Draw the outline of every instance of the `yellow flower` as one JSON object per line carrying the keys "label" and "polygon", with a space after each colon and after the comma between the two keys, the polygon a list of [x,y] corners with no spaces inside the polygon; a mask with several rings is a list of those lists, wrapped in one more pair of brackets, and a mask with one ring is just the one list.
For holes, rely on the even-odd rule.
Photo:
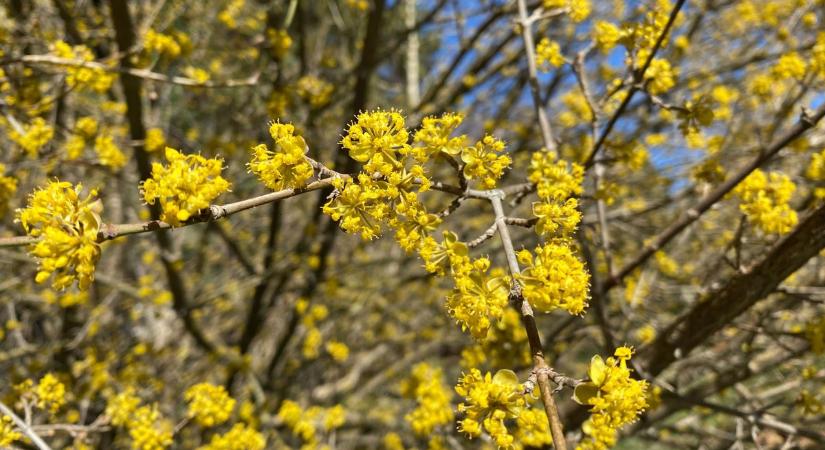
{"label": "yellow flower", "polygon": [[164,148],[166,140],[162,129],[158,128],[150,128],[146,130],[146,135],[144,143],[144,147],[147,152],[155,152],[160,150]]}
{"label": "yellow flower", "polygon": [[441,369],[425,363],[419,363],[414,367],[410,376],[401,383],[401,393],[404,397],[417,399],[417,407],[411,412],[405,416],[405,420],[409,423],[416,435],[424,437],[430,436],[437,427],[451,423],[454,417],[452,409],[450,392],[443,380],[443,374]]}
{"label": "yellow flower", "polygon": [[536,50],[536,64],[543,70],[547,70],[548,66],[559,67],[565,63],[564,57],[561,53],[560,46],[557,42],[553,41],[548,38],[542,38],[538,44]]}
{"label": "yellow flower", "polygon": [[398,160],[398,153],[403,155],[409,152],[408,135],[403,116],[398,112],[377,110],[370,112],[364,112],[358,115],[355,123],[350,125],[341,143],[344,148],[348,150],[350,157],[359,162],[366,164],[366,169],[371,172],[376,171],[384,175],[388,175],[402,165]]}
{"label": "yellow flower", "polygon": [[618,347],[613,357],[603,360],[598,354],[592,358],[588,371],[590,381],[577,385],[574,394],[574,400],[583,405],[590,405],[591,416],[582,426],[585,437],[578,446],[576,450],[603,450],[615,444],[618,429],[625,425],[636,421],[638,416],[647,406],[647,389],[648,385],[646,381],[633,379],[626,363],[631,357],[634,351],[629,347]]}
{"label": "yellow flower", "polygon": [[599,49],[604,52],[608,51],[615,47],[615,46],[622,37],[622,33],[618,26],[610,22],[600,20],[595,22],[593,30],[593,37]]}
{"label": "yellow flower", "polygon": [[127,158],[116,145],[112,136],[107,134],[101,134],[95,139],[94,148],[98,156],[100,163],[115,170],[118,170],[126,165]]}
{"label": "yellow flower", "polygon": [[446,303],[447,312],[461,325],[463,331],[469,330],[474,339],[480,340],[485,338],[488,330],[494,321],[502,317],[505,308],[507,307],[510,289],[510,281],[502,269],[495,269],[487,274],[491,262],[486,258],[480,258],[470,263],[470,259],[465,257],[466,261],[453,267],[453,275],[455,286],[451,293],[447,296]]}
{"label": "yellow flower", "polygon": [[296,91],[299,97],[309,103],[312,108],[319,108],[328,104],[334,91],[334,86],[317,77],[311,75],[307,75],[300,78],[296,83]]}
{"label": "yellow flower", "polygon": [[412,151],[415,158],[419,161],[423,162],[428,160],[435,155],[442,154],[449,157],[456,156],[462,152],[466,146],[466,135],[462,135],[453,137],[452,134],[461,124],[464,118],[463,114],[451,113],[445,113],[441,117],[429,116],[423,119],[421,128],[415,133],[414,140],[417,145]]}
{"label": "yellow flower", "polygon": [[217,435],[213,435],[209,444],[199,447],[198,450],[263,450],[266,446],[266,440],[263,434],[248,426],[243,424],[235,424],[230,430],[223,434]]}
{"label": "yellow flower", "polygon": [[733,191],[741,198],[740,209],[747,217],[749,221],[766,234],[784,234],[788,232],[796,225],[798,220],[797,213],[790,207],[789,202],[796,188],[788,176],[778,172],[772,172],[767,175],[762,171],[757,169],[738,185]]}
{"label": "yellow flower", "polygon": [[515,277],[522,283],[524,298],[535,308],[544,312],[549,312],[559,308],[564,309],[574,315],[581,314],[587,305],[589,282],[589,275],[585,269],[583,264],[573,253],[572,249],[563,242],[550,242],[535,249],[535,257],[526,249],[518,253],[519,261],[526,266],[523,272]]}
{"label": "yellow flower", "polygon": [[325,348],[327,352],[333,359],[338,362],[342,362],[347,360],[349,356],[349,350],[348,346],[344,343],[336,341],[330,341],[326,344]]}
{"label": "yellow flower", "polygon": [[212,427],[226,422],[231,414],[236,402],[228,394],[223,386],[218,386],[207,383],[199,383],[187,389],[183,396],[188,404],[188,415],[196,420],[197,423],[204,427]]}
{"label": "yellow flower", "polygon": [[307,146],[303,138],[294,134],[294,125],[276,123],[271,124],[270,133],[275,142],[272,152],[267,148],[266,144],[260,144],[253,148],[253,159],[248,165],[249,169],[269,188],[276,191],[291,188],[302,187],[313,174],[313,168],[305,157]]}
{"label": "yellow flower", "polygon": [[11,447],[11,444],[20,439],[24,436],[19,432],[15,431],[15,427],[11,418],[5,415],[0,415],[0,447]]}
{"label": "yellow flower", "polygon": [[152,178],[145,180],[141,188],[145,201],[150,204],[160,203],[162,210],[161,219],[173,226],[178,226],[202,209],[209,207],[211,201],[230,188],[230,183],[220,176],[222,168],[222,161],[216,158],[212,159],[207,159],[199,155],[185,155],[167,146],[165,155],[168,165],[153,163],[152,168]]}
{"label": "yellow flower", "polygon": [[773,74],[778,80],[791,79],[802,79],[805,75],[807,66],[802,57],[797,52],[791,52],[780,57],[779,59],[772,69]]}
{"label": "yellow flower", "polygon": [[51,181],[45,188],[39,189],[30,195],[27,208],[17,210],[17,218],[28,235],[40,239],[30,247],[30,254],[40,260],[36,280],[40,284],[53,274],[57,275],[52,283],[52,287],[59,290],[67,287],[77,280],[81,290],[86,290],[94,278],[95,265],[100,256],[100,249],[97,240],[100,224],[99,213],[101,209],[100,204],[93,198],[98,194],[94,190],[84,199],[80,199],[81,185],[72,186],[69,182]]}
{"label": "yellow flower", "polygon": [[658,58],[654,58],[645,73],[645,80],[649,81],[648,86],[649,92],[655,95],[664,93],[670,89],[675,85],[675,74],[668,60]]}
{"label": "yellow flower", "polygon": [[[110,88],[114,80],[114,75],[106,72],[104,69],[97,67],[88,67],[71,65],[66,67],[66,83],[71,88],[75,88],[82,89],[88,86],[97,92],[105,92]],[[83,45],[71,46],[65,42],[61,41],[56,41],[53,46],[53,53],[58,57],[79,62],[92,62],[94,59],[94,55],[90,49]]]}
{"label": "yellow flower", "polygon": [[108,399],[106,410],[106,414],[110,419],[113,426],[125,426],[130,423],[130,419],[140,405],[140,399],[134,395],[134,390],[130,388]]}
{"label": "yellow flower", "polygon": [[156,405],[150,406],[143,406],[136,409],[127,425],[132,444],[132,449],[149,450],[162,450],[167,448],[173,444],[173,432],[171,423],[161,417]]}
{"label": "yellow flower", "polygon": [[483,428],[494,440],[499,447],[509,448],[513,443],[515,438],[509,433],[504,420],[517,418],[525,406],[523,387],[518,381],[516,374],[509,370],[499,370],[494,377],[488,372],[482,376],[481,372],[474,368],[468,373],[463,375],[455,389],[457,393],[465,398],[466,403],[459,404],[458,411],[465,413],[465,418],[459,421],[459,431],[466,433],[470,438],[480,436]]}
{"label": "yellow flower", "polygon": [[54,135],[54,128],[50,125],[41,117],[35,117],[30,124],[23,125],[23,133],[19,133],[17,130],[13,130],[9,133],[9,137],[26,151],[30,156],[34,157],[41,148],[51,141]]}
{"label": "yellow flower", "polygon": [[181,54],[181,47],[175,39],[170,35],[160,33],[150,28],[147,31],[144,37],[144,48],[148,51],[155,52],[162,56],[170,59],[174,59]]}
{"label": "yellow flower", "polygon": [[473,146],[465,148],[462,153],[461,158],[464,163],[463,170],[464,177],[469,180],[478,179],[483,187],[487,189],[491,189],[495,187],[498,179],[503,175],[504,170],[508,168],[511,162],[511,158],[505,154],[499,154],[505,150],[504,142],[488,135],[478,142]]}
{"label": "yellow flower", "polygon": [[54,414],[65,402],[65,396],[66,392],[65,387],[52,373],[46,373],[37,384],[34,390],[37,400],[38,407],[48,410]]}
{"label": "yellow flower", "polygon": [[287,54],[293,43],[292,39],[286,30],[282,29],[278,29],[268,28],[266,31],[268,42],[269,40],[271,54],[277,59],[282,59]]}

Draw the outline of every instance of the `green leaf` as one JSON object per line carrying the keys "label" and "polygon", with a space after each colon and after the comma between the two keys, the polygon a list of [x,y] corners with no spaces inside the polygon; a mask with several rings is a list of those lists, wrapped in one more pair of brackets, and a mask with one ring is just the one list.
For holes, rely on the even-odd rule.
{"label": "green leaf", "polygon": [[579,384],[575,387],[573,395],[573,400],[582,405],[587,405],[589,400],[590,399],[598,395],[599,390],[597,386],[592,383],[587,382]]}

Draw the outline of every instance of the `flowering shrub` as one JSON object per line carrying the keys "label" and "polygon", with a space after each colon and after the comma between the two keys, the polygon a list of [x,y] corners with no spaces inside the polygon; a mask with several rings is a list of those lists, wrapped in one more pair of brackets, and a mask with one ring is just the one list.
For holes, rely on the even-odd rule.
{"label": "flowering shrub", "polygon": [[0,448],[164,450],[540,448],[822,448],[825,327],[819,258],[825,248],[825,152],[823,142],[825,55],[823,1],[746,0],[734,2],[595,2],[590,0],[253,2],[248,0],[108,2],[12,2],[0,11],[0,374]]}

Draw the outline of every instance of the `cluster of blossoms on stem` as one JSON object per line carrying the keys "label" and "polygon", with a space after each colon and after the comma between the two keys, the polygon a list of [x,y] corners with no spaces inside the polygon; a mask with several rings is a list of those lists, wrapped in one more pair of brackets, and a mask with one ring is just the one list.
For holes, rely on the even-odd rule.
{"label": "cluster of blossoms on stem", "polygon": [[505,420],[517,418],[526,406],[526,402],[523,393],[523,387],[518,381],[516,374],[509,370],[500,370],[494,376],[488,372],[483,375],[478,369],[471,369],[469,373],[463,374],[455,388],[456,392],[464,398],[466,403],[459,404],[458,411],[464,414],[464,418],[459,421],[459,431],[466,433],[470,438],[480,436],[483,429],[492,437],[498,447],[508,448],[513,445],[514,437],[507,428]]}
{"label": "cluster of blossoms on stem", "polygon": [[141,405],[141,401],[134,393],[133,389],[128,389],[109,398],[107,403],[106,414],[109,418],[112,425],[125,428],[131,440],[132,448],[141,449],[162,450],[172,445],[173,441],[173,428],[170,421],[162,417],[156,404],[148,405]]}
{"label": "cluster of blossoms on stem", "polygon": [[[99,67],[88,67],[81,65],[71,65],[66,67],[66,83],[71,88],[83,88],[88,87],[97,92],[105,92],[110,88],[114,80],[114,75]],[[72,46],[63,41],[56,41],[53,46],[53,52],[55,56],[79,63],[88,63],[94,61],[94,54],[89,48],[83,45]]]}
{"label": "cluster of blossoms on stem", "polygon": [[9,138],[23,148],[30,157],[35,157],[40,149],[50,142],[54,136],[54,128],[50,125],[41,117],[36,117],[28,124],[21,125],[22,130],[13,129],[9,134]]}
{"label": "cluster of blossoms on stem", "polygon": [[198,450],[264,450],[266,447],[266,440],[263,434],[251,427],[241,423],[236,423],[227,433],[213,435],[208,444],[198,448]]}
{"label": "cluster of blossoms on stem", "polygon": [[333,182],[336,189],[332,199],[323,207],[324,212],[340,223],[341,228],[348,232],[360,234],[363,239],[373,239],[381,235],[385,224],[396,231],[396,239],[403,248],[410,251],[418,248],[422,242],[441,222],[439,218],[429,212],[417,195],[430,189],[430,181],[422,164],[417,164],[411,155],[412,147],[407,143],[409,134],[405,127],[404,118],[396,111],[379,111],[360,113],[342,140],[342,145],[353,159],[364,164],[364,170],[353,179],[336,178]]}
{"label": "cluster of blossoms on stem", "polygon": [[235,400],[229,396],[223,386],[218,386],[207,383],[200,383],[188,388],[184,394],[184,398],[188,403],[188,415],[194,418],[197,423],[204,427],[212,427],[226,422],[229,418],[235,406]]}
{"label": "cluster of blossoms on stem", "polygon": [[300,136],[296,136],[294,126],[290,124],[283,124],[275,122],[271,125],[269,130],[274,142],[272,151],[263,143],[252,148],[253,158],[248,164],[249,169],[269,188],[275,191],[303,186],[313,174],[313,168],[305,156],[307,149],[306,141]]}
{"label": "cluster of blossoms on stem", "polygon": [[17,218],[28,235],[38,239],[30,248],[29,253],[39,260],[38,272],[35,279],[40,284],[54,274],[52,285],[54,289],[64,289],[77,280],[80,290],[86,290],[94,279],[95,265],[100,256],[100,248],[97,240],[101,220],[98,214],[103,210],[96,198],[97,193],[93,190],[85,198],[81,198],[82,184],[74,186],[70,183],[55,180],[30,195],[27,207],[17,211]]}
{"label": "cluster of blossoms on stem", "polygon": [[0,447],[10,447],[12,443],[21,439],[23,436],[20,432],[16,431],[11,417],[1,414],[0,415]]}
{"label": "cluster of blossoms on stem", "polygon": [[554,9],[565,8],[571,19],[575,22],[580,22],[586,19],[591,14],[592,6],[590,0],[543,0],[542,5],[545,9],[552,10]]}
{"label": "cluster of blossoms on stem", "polygon": [[35,396],[37,400],[37,406],[53,413],[56,413],[60,407],[64,405],[66,401],[66,390],[64,384],[60,382],[54,374],[46,373],[38,382],[34,390]]}
{"label": "cluster of blossoms on stem", "polygon": [[766,173],[757,169],[741,182],[733,191],[740,199],[740,209],[752,224],[766,234],[784,234],[790,231],[798,222],[797,213],[791,207],[789,203],[796,188],[794,184],[787,175],[777,172]]}
{"label": "cluster of blossoms on stem", "polygon": [[210,202],[231,187],[230,183],[220,176],[222,169],[222,160],[217,158],[207,159],[200,155],[185,155],[174,149],[166,147],[165,155],[168,164],[152,163],[152,178],[145,180],[141,187],[144,199],[147,203],[152,204],[159,202],[162,209],[161,219],[173,226],[178,226],[201,210],[210,206]]}
{"label": "cluster of blossoms on stem", "polygon": [[581,404],[591,406],[591,416],[582,426],[585,437],[578,445],[577,450],[605,450],[615,444],[617,432],[622,426],[636,421],[639,415],[647,406],[647,391],[648,385],[646,381],[633,379],[626,364],[634,352],[628,347],[618,347],[613,356],[603,360],[598,354],[592,358],[588,371],[589,381],[578,385],[575,390],[574,399]]}
{"label": "cluster of blossoms on stem", "polygon": [[464,163],[463,173],[466,179],[470,180],[475,179],[479,180],[482,187],[486,189],[494,189],[498,180],[502,176],[504,171],[509,167],[512,161],[510,157],[502,153],[505,149],[504,142],[488,135],[474,145],[467,148],[461,153],[461,158]]}
{"label": "cluster of blossoms on stem", "polygon": [[589,275],[583,264],[576,256],[568,242],[552,241],[535,248],[535,257],[529,250],[522,250],[517,255],[520,263],[525,266],[524,271],[515,277],[522,283],[524,297],[530,304],[534,308],[544,312],[548,312],[561,308],[574,315],[582,314],[587,305],[589,282]]}
{"label": "cluster of blossoms on stem", "polygon": [[416,399],[417,407],[405,416],[405,420],[409,423],[416,435],[423,437],[428,437],[439,427],[452,423],[454,417],[451,404],[451,392],[443,381],[443,374],[441,369],[425,363],[419,363],[413,368],[411,376],[401,382],[400,389],[403,397]]}
{"label": "cluster of blossoms on stem", "polygon": [[550,67],[560,67],[565,63],[565,59],[561,52],[561,49],[559,43],[550,39],[545,37],[540,40],[536,48],[536,63],[542,70],[546,70]]}
{"label": "cluster of blossoms on stem", "polygon": [[510,279],[501,268],[497,268],[490,271],[490,261],[486,258],[479,258],[471,261],[465,256],[465,260],[451,266],[455,287],[447,297],[446,306],[449,313],[461,326],[463,330],[468,330],[475,339],[480,340],[485,338],[493,322],[501,317],[508,306],[510,287]]}
{"label": "cluster of blossoms on stem", "polygon": [[578,201],[577,196],[582,193],[582,184],[584,173],[582,166],[559,159],[554,152],[540,151],[533,153],[528,176],[529,181],[535,184],[540,202],[533,202],[533,215],[539,219],[536,225],[536,231],[539,235],[549,237],[555,236],[566,237],[572,234],[576,229],[581,219],[581,214],[578,209]]}
{"label": "cluster of blossoms on stem", "polygon": [[304,409],[296,402],[289,400],[285,400],[278,411],[277,418],[287,425],[295,436],[300,438],[303,443],[302,449],[308,450],[318,448],[319,444],[318,432],[330,433],[344,425],[346,417],[346,411],[340,404],[329,408],[314,406]]}

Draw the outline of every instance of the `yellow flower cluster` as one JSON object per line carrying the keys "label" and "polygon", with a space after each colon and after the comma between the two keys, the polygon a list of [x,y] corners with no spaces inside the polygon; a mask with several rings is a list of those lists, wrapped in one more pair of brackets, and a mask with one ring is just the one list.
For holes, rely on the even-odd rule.
{"label": "yellow flower cluster", "polygon": [[581,261],[577,258],[568,244],[564,242],[550,242],[535,248],[535,257],[526,249],[519,252],[517,256],[519,261],[525,268],[522,273],[516,276],[523,286],[523,295],[532,307],[544,312],[549,312],[559,308],[563,309],[574,315],[581,314],[587,305],[589,282],[589,275]]}
{"label": "yellow flower cluster", "polygon": [[592,33],[594,41],[599,49],[605,53],[615,47],[624,34],[615,24],[601,20],[595,22]]}
{"label": "yellow flower cluster", "polygon": [[536,48],[536,63],[542,71],[547,71],[551,67],[560,67],[565,63],[565,59],[561,52],[560,46],[557,42],[545,37],[541,39]]}
{"label": "yellow flower cluster", "polygon": [[582,166],[559,159],[555,153],[546,151],[533,152],[529,169],[528,180],[536,185],[538,197],[542,199],[566,199],[572,196],[581,194],[584,171]]}
{"label": "yellow flower cluster", "polygon": [[155,152],[165,148],[166,139],[163,130],[159,128],[150,128],[146,130],[146,134],[144,142],[144,147],[147,152]]}
{"label": "yellow flower cluster", "polygon": [[341,143],[348,152],[350,157],[359,162],[365,164],[365,169],[370,176],[376,172],[387,177],[402,166],[398,155],[405,155],[409,152],[408,135],[404,118],[399,112],[378,110],[371,112],[363,112],[358,115],[355,123],[350,125]]}
{"label": "yellow flower cluster", "polygon": [[315,406],[308,408],[305,410],[296,402],[289,400],[285,400],[282,404],[276,417],[289,427],[294,435],[302,439],[305,445],[301,448],[310,449],[317,448],[318,438],[317,431],[322,430],[327,433],[341,427],[345,422],[346,410],[340,405],[336,405],[330,408],[326,408]]}
{"label": "yellow flower cluster", "polygon": [[488,135],[474,145],[465,149],[462,153],[461,158],[464,163],[463,174],[467,180],[478,179],[484,189],[491,189],[495,188],[497,181],[503,174],[504,170],[510,166],[511,162],[511,158],[505,154],[501,154],[505,148],[504,142]]}
{"label": "yellow flower cluster", "polygon": [[578,403],[591,406],[591,416],[582,426],[585,437],[578,446],[576,450],[604,450],[615,444],[617,431],[624,425],[634,422],[638,416],[647,406],[647,381],[631,379],[631,370],[627,368],[626,362],[631,358],[633,351],[628,347],[619,347],[612,356],[605,361],[598,354],[592,358],[588,372],[589,382],[579,384],[575,389],[574,398]]}
{"label": "yellow flower cluster", "polygon": [[54,128],[50,125],[41,117],[35,117],[30,123],[22,126],[22,134],[16,130],[12,130],[9,134],[10,139],[22,147],[27,152],[29,156],[36,157],[39,150],[52,140],[54,133]]}
{"label": "yellow flower cluster", "polygon": [[[429,214],[418,198],[417,193],[429,190],[429,182],[421,165],[413,165],[410,170],[402,169],[393,172],[389,164],[379,169],[390,173],[385,179],[378,179],[363,172],[357,176],[357,180],[337,178],[333,181],[336,191],[335,195],[324,207],[324,212],[340,223],[341,228],[350,233],[359,233],[364,240],[374,239],[380,235],[385,222],[397,231],[396,238],[404,249],[411,250],[417,248],[429,233],[437,227],[440,221],[435,215]],[[379,155],[373,161],[382,160]]]}
{"label": "yellow flower cluster", "polygon": [[336,341],[329,341],[325,346],[327,353],[331,356],[334,361],[338,362],[342,362],[347,360],[350,352],[349,347],[345,343]]}
{"label": "yellow flower cluster", "polygon": [[7,210],[9,202],[13,197],[17,191],[17,179],[13,177],[5,175],[6,167],[4,164],[0,163],[0,219],[4,216]]}
{"label": "yellow flower cluster", "polygon": [[570,18],[575,22],[580,22],[586,19],[590,14],[592,7],[589,0],[543,0],[542,5],[545,9],[567,8]]}
{"label": "yellow flower cluster", "polygon": [[325,106],[330,102],[334,89],[333,85],[315,76],[310,75],[306,75],[297,80],[295,87],[299,97],[308,103],[313,108],[319,108]]}
{"label": "yellow flower cluster", "polygon": [[162,210],[161,219],[173,226],[178,226],[202,209],[209,207],[211,201],[230,188],[230,183],[220,176],[222,168],[222,162],[219,158],[207,159],[200,155],[185,155],[167,146],[165,155],[168,165],[153,163],[152,168],[152,178],[145,180],[141,187],[145,201],[150,204],[160,203]]}
{"label": "yellow flower cluster", "polygon": [[[629,51],[636,50],[636,64],[640,67],[646,61],[668,21],[672,6],[670,0],[656,1],[653,8],[646,13],[643,21],[626,25],[623,29],[621,41]],[[668,42],[669,38],[665,37],[664,42]]]}
{"label": "yellow flower cluster", "polygon": [[98,121],[93,117],[89,116],[85,116],[80,118],[76,121],[71,135],[67,140],[65,145],[66,149],[67,159],[74,160],[82,156],[88,141],[92,139],[97,133],[98,129]]}
{"label": "yellow flower cluster", "polygon": [[405,420],[409,423],[416,435],[424,437],[430,436],[437,427],[450,424],[454,419],[451,403],[451,393],[443,381],[443,374],[441,369],[425,363],[419,363],[413,369],[410,377],[402,381],[400,388],[402,396],[416,399],[417,407],[411,412],[405,416]]}
{"label": "yellow flower cluster", "polygon": [[797,52],[791,52],[780,57],[772,69],[772,73],[775,78],[780,80],[791,79],[801,80],[805,76],[807,67],[804,59]]}
{"label": "yellow flower cluster", "polygon": [[213,435],[209,444],[199,447],[198,450],[263,450],[266,446],[266,440],[263,434],[248,426],[243,424],[235,424],[230,430],[223,434]]}
{"label": "yellow flower cluster", "polygon": [[455,388],[456,392],[465,398],[466,403],[459,404],[458,411],[465,414],[464,418],[459,421],[459,431],[466,433],[470,438],[480,436],[483,428],[493,439],[498,446],[507,448],[513,445],[514,437],[508,430],[504,420],[516,418],[520,415],[526,404],[523,394],[523,387],[518,381],[516,374],[509,370],[500,370],[493,376],[488,372],[482,375],[478,369],[471,369],[470,373],[463,374]]}
{"label": "yellow flower cluster", "polygon": [[445,113],[441,117],[429,116],[423,119],[421,128],[415,134],[414,139],[417,145],[412,150],[413,155],[419,162],[424,162],[437,155],[442,154],[449,157],[457,156],[462,153],[466,147],[467,135],[453,136],[451,135],[461,124],[464,118],[464,114],[452,113]]}
{"label": "yellow flower cluster", "polygon": [[184,394],[184,398],[188,404],[188,415],[194,418],[198,424],[204,427],[211,427],[222,424],[228,420],[234,408],[236,402],[226,391],[223,386],[218,386],[207,383],[199,383],[188,388]]}
{"label": "yellow flower cluster", "polygon": [[140,399],[134,395],[134,391],[130,388],[108,399],[106,409],[106,413],[112,425],[117,426],[127,426],[131,417],[140,405]]}
{"label": "yellow flower cluster", "polygon": [[52,287],[59,290],[67,287],[77,280],[80,290],[86,290],[94,279],[95,265],[100,256],[100,249],[97,240],[100,224],[100,203],[95,201],[96,191],[92,191],[85,199],[80,199],[81,185],[72,186],[69,182],[50,181],[45,188],[38,189],[30,195],[27,207],[17,211],[17,218],[28,235],[40,239],[30,247],[30,254],[40,260],[36,280],[39,284],[46,281],[52,274],[56,275],[52,283]]}
{"label": "yellow flower cluster", "polygon": [[644,78],[647,83],[647,88],[650,93],[656,95],[664,93],[670,89],[675,85],[675,81],[676,75],[669,61],[661,58],[654,58],[645,73]]}
{"label": "yellow flower cluster", "polygon": [[132,414],[127,424],[129,435],[132,441],[131,445],[133,449],[148,450],[162,450],[169,447],[173,444],[173,430],[172,425],[169,421],[162,418],[156,405],[150,406],[142,406],[136,409]]}
{"label": "yellow flower cluster", "polygon": [[502,269],[497,268],[487,273],[490,267],[490,261],[486,258],[479,258],[471,262],[469,258],[465,256],[459,263],[452,265],[452,271],[455,287],[447,297],[446,302],[447,311],[461,326],[463,331],[469,330],[470,334],[477,340],[484,340],[493,321],[499,319],[507,308],[510,289],[510,280]]}
{"label": "yellow flower cluster", "polygon": [[153,29],[148,29],[144,37],[144,48],[148,51],[156,53],[163,57],[170,59],[173,59],[180,55],[182,50],[180,44],[171,36],[158,32]]}
{"label": "yellow flower cluster", "polygon": [[0,415],[0,448],[11,447],[11,444],[23,437],[23,435],[15,430],[12,419],[8,416],[4,415]]}
{"label": "yellow flower cluster", "polygon": [[552,437],[547,416],[545,412],[542,408],[529,408],[521,411],[518,416],[516,422],[518,427],[515,433],[515,440],[518,445],[522,447],[535,448],[542,448],[552,445]]}
{"label": "yellow flower cluster", "polygon": [[114,142],[113,136],[106,134],[101,134],[95,139],[94,148],[99,160],[102,165],[109,167],[115,170],[121,169],[127,163],[127,158]]}
{"label": "yellow flower cluster", "polygon": [[307,145],[303,138],[294,134],[294,126],[290,124],[283,124],[276,122],[271,125],[269,131],[275,143],[273,149],[269,150],[266,144],[259,144],[252,149],[253,155],[252,161],[248,165],[249,169],[269,188],[275,191],[303,186],[313,174],[313,168],[306,158]]}
{"label": "yellow flower cluster", "polygon": [[48,410],[54,414],[66,401],[65,397],[66,393],[65,386],[58,380],[56,376],[51,373],[47,373],[38,382],[34,390],[36,397],[38,407]]}
{"label": "yellow flower cluster", "polygon": [[[71,65],[66,67],[66,83],[71,88],[76,88],[80,89],[88,87],[97,92],[105,92],[110,88],[114,80],[114,75],[106,72],[104,69],[97,67],[85,67],[81,65]],[[66,59],[78,63],[87,63],[94,61],[94,55],[90,49],[83,45],[71,46],[65,42],[59,40],[54,43],[53,48],[53,54],[58,57]]]}
{"label": "yellow flower cluster", "polygon": [[734,189],[734,193],[741,198],[740,209],[747,217],[749,221],[763,232],[769,234],[784,234],[788,232],[796,225],[798,220],[797,213],[790,207],[789,202],[796,188],[788,176],[778,172],[771,172],[766,174],[758,168],[746,178]]}
{"label": "yellow flower cluster", "polygon": [[285,29],[277,29],[269,28],[265,31],[268,39],[270,52],[275,59],[282,59],[287,54],[293,43],[293,40]]}
{"label": "yellow flower cluster", "polygon": [[156,404],[141,406],[141,401],[134,393],[133,388],[129,388],[109,398],[105,411],[112,425],[126,428],[130,436],[132,449],[145,450],[162,450],[172,445],[173,441],[173,433],[172,424],[161,416]]}

